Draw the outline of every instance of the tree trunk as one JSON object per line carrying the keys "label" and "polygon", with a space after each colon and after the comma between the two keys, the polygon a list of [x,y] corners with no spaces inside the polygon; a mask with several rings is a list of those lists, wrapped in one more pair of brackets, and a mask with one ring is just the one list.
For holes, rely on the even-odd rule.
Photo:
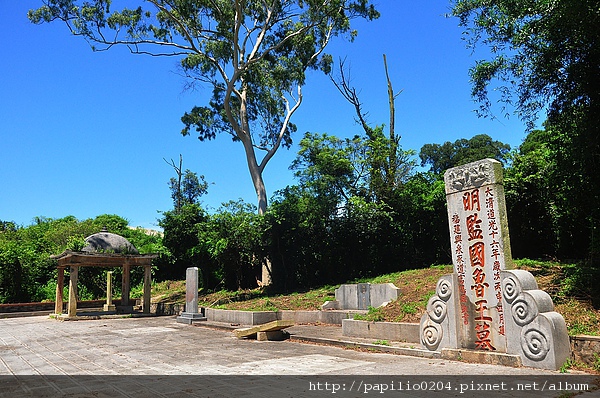
{"label": "tree trunk", "polygon": [[[232,126],[237,126],[236,130],[236,134],[241,141],[244,147],[248,167],[257,197],[258,215],[265,215],[267,208],[267,195],[262,173],[266,163],[259,165],[257,161],[256,156],[246,112],[246,91],[243,89],[240,96],[240,106],[239,110],[240,120],[239,124],[235,123],[230,112],[228,112],[228,118],[233,121]],[[271,265],[269,259],[265,258],[263,262],[261,276],[262,282],[258,285],[263,286],[271,285],[272,281]]]}
{"label": "tree trunk", "polygon": [[[258,215],[265,215],[267,208],[267,194],[262,175],[262,170],[257,163],[254,148],[250,140],[242,140],[246,154],[247,163],[255,189],[257,195],[258,205]],[[271,263],[268,258],[264,258],[262,263],[261,280],[258,284],[262,287],[270,285],[272,282],[272,274]]]}
{"label": "tree trunk", "polygon": [[257,196],[258,206],[257,204],[258,210],[258,214],[263,216],[266,212],[267,208],[267,194],[262,175],[263,174],[259,172],[256,177],[251,173],[253,181]]}
{"label": "tree trunk", "polygon": [[261,215],[265,214],[267,209],[267,193],[262,174],[263,169],[257,164],[256,156],[252,142],[244,137],[242,141],[246,155],[247,164],[255,190],[257,197],[258,214]]}

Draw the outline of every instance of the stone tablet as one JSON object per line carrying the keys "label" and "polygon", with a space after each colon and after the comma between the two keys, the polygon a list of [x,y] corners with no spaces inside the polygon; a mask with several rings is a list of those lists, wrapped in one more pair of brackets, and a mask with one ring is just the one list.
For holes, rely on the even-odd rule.
{"label": "stone tablet", "polygon": [[198,267],[191,267],[186,269],[186,302],[185,311],[177,318],[177,322],[190,324],[196,321],[205,321],[208,319],[201,313],[199,313],[198,306]]}
{"label": "stone tablet", "polygon": [[198,267],[191,267],[186,269],[186,303],[185,312],[190,313],[198,313]]}
{"label": "stone tablet", "polygon": [[511,270],[512,266],[501,163],[490,158],[448,170],[444,176],[447,199],[451,246],[454,269],[453,274],[444,276],[438,281],[435,295],[428,302],[427,313],[423,315],[420,325],[421,342],[427,349],[437,351],[444,349],[468,349],[518,355],[524,365],[542,368],[559,369],[569,357],[569,339],[564,318],[555,312],[550,296],[537,288],[534,277],[524,270]]}
{"label": "stone tablet", "polygon": [[491,159],[487,159],[448,170],[444,176],[446,190],[453,262],[459,285],[460,314],[462,322],[462,332],[461,339],[466,348],[505,352],[505,323],[501,289],[500,272],[507,268],[506,260],[511,258],[504,195],[501,163]]}

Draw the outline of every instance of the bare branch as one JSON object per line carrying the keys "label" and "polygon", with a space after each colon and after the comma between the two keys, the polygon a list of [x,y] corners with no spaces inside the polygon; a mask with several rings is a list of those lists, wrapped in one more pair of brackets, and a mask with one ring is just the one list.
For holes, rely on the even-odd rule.
{"label": "bare branch", "polygon": [[163,160],[174,169],[178,177],[176,190],[177,190],[175,201],[175,207],[178,212],[181,208],[181,196],[182,198],[181,189],[181,182],[183,173],[182,170],[182,156],[180,153],[179,160],[179,166],[176,165],[173,159],[171,159],[170,164],[164,157]]}
{"label": "bare branch", "polygon": [[369,114],[362,111],[362,105],[359,99],[356,89],[350,85],[350,77],[346,75],[345,69],[345,60],[340,60],[340,65],[339,69],[340,73],[340,77],[338,82],[331,74],[330,78],[335,86],[342,95],[350,104],[354,106],[357,117],[357,122],[359,122],[368,136],[372,136],[372,130],[366,122],[366,116]]}

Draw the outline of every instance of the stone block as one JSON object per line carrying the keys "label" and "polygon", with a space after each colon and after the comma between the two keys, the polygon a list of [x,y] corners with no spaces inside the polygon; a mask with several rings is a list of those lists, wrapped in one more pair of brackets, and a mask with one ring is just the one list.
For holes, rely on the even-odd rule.
{"label": "stone block", "polygon": [[104,304],[103,307],[103,311],[106,312],[115,312],[116,314],[116,305],[112,304]]}
{"label": "stone block", "polygon": [[477,350],[468,350],[445,348],[441,350],[441,357],[444,359],[474,363],[497,365],[515,367],[522,367],[523,365],[520,356],[504,353],[499,353]]}
{"label": "stone block", "polygon": [[288,338],[289,334],[283,331],[279,330],[277,331],[273,331],[257,332],[257,341],[282,341]]}
{"label": "stone block", "polygon": [[199,312],[198,303],[198,278],[199,272],[197,267],[189,267],[186,271],[186,299],[185,310],[176,320],[180,323],[191,324],[195,322],[206,321],[207,319],[204,314]]}
{"label": "stone block", "polygon": [[186,271],[186,313],[198,313],[198,278],[199,272],[197,267],[189,267]]}
{"label": "stone block", "polygon": [[339,308],[339,302],[336,300],[332,301],[326,301],[321,307],[322,310],[338,310]]}
{"label": "stone block", "polygon": [[302,311],[282,310],[277,313],[279,319],[284,320],[291,320],[298,324],[317,323],[337,325],[342,325],[343,320],[348,319],[352,319],[354,315],[358,313],[363,314],[367,311],[353,310],[337,310],[315,311],[308,311],[310,310]]}
{"label": "stone block", "polygon": [[391,301],[397,300],[400,296],[400,289],[391,283],[387,283],[383,284],[370,284],[370,306],[375,308],[387,305]]}
{"label": "stone block", "polygon": [[271,311],[249,311],[227,310],[220,309],[204,308],[204,315],[211,321],[243,325],[258,325],[277,320],[278,319],[277,312]]}
{"label": "stone block", "polygon": [[207,321],[206,320],[208,319],[201,313],[196,313],[182,312],[175,320],[179,323],[189,324],[193,324],[195,322]]}
{"label": "stone block", "polygon": [[358,296],[358,284],[346,284],[341,286],[335,290],[335,297],[337,302],[339,303],[338,306],[341,309],[359,309]]}
{"label": "stone block", "polygon": [[132,305],[117,305],[116,308],[117,314],[129,314],[133,313],[134,309],[134,306]]}
{"label": "stone block", "polygon": [[369,307],[378,307],[383,306],[392,301],[398,299],[400,293],[400,289],[390,283],[382,284],[358,283],[360,284],[344,284],[335,290],[335,301],[329,301],[322,305],[321,309],[358,310],[368,310]]}
{"label": "stone block", "polygon": [[366,338],[375,340],[379,339],[404,342],[413,343],[418,344],[420,340],[419,335],[419,324],[395,322],[373,322],[349,319],[342,320],[342,336]]}

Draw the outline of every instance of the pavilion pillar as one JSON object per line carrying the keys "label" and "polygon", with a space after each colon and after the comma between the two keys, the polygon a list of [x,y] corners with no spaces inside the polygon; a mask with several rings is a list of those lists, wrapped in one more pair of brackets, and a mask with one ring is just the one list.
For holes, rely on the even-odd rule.
{"label": "pavilion pillar", "polygon": [[64,273],[65,267],[58,267],[57,284],[56,288],[55,309],[54,314],[62,314],[63,308],[63,299],[64,277]]}
{"label": "pavilion pillar", "polygon": [[151,295],[151,266],[144,266],[144,271],[143,292],[143,313],[150,313]]}
{"label": "pavilion pillar", "polygon": [[69,287],[69,292],[68,313],[68,317],[75,317],[77,314],[77,294],[78,272],[78,266],[70,266]]}
{"label": "pavilion pillar", "polygon": [[130,264],[126,262],[123,266],[122,277],[122,290],[121,305],[124,306],[129,306],[130,286]]}
{"label": "pavilion pillar", "polygon": [[107,271],[107,287],[106,292],[107,290],[106,304],[103,305],[103,310],[106,312],[112,312],[116,311],[116,307],[113,303],[112,288],[112,276],[113,272],[111,271]]}

